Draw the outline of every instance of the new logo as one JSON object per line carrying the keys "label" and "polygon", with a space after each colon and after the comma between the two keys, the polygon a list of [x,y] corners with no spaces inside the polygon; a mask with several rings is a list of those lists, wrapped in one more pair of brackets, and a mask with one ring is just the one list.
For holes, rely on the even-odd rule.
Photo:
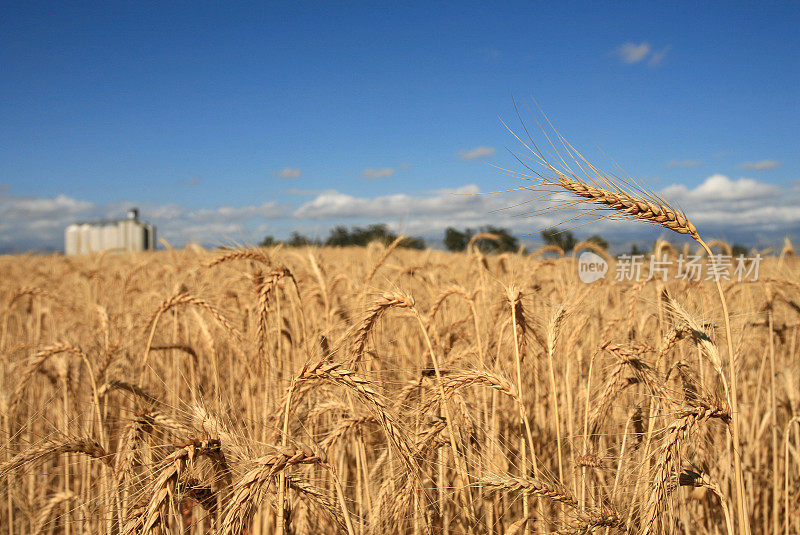
{"label": "new logo", "polygon": [[608,264],[604,258],[592,252],[587,251],[580,254],[578,261],[578,274],[581,281],[588,284],[604,278],[608,270]]}

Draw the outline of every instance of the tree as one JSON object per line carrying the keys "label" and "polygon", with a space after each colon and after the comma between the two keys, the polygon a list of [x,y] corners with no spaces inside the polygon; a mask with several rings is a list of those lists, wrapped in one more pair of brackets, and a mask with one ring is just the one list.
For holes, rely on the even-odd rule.
{"label": "tree", "polygon": [[466,229],[463,233],[452,227],[445,228],[444,244],[447,249],[452,252],[464,251],[473,233],[471,229]]}
{"label": "tree", "polygon": [[350,233],[345,226],[337,226],[329,231],[329,235],[325,242],[325,245],[330,246],[337,246],[342,247],[352,245]]}
{"label": "tree", "polygon": [[643,255],[645,255],[648,251],[644,249],[640,249],[637,244],[633,244],[631,249],[630,256]]}
{"label": "tree", "polygon": [[420,237],[406,237],[399,245],[399,247],[421,250],[426,248],[426,243],[424,239]]}
{"label": "tree", "polygon": [[733,257],[737,257],[741,255],[747,256],[749,252],[746,246],[744,246],[740,244],[734,244],[731,249]]}
{"label": "tree", "polygon": [[476,245],[483,253],[491,252],[499,252],[516,251],[519,247],[518,239],[511,234],[508,229],[495,227],[490,225],[480,227],[480,233],[491,233],[498,237],[498,241],[490,240],[477,240]]}
{"label": "tree", "polygon": [[472,238],[478,234],[488,233],[497,236],[496,240],[484,238],[476,240],[474,244],[476,248],[485,254],[495,252],[516,251],[519,247],[518,239],[511,234],[508,229],[488,225],[480,227],[477,231],[469,228],[461,231],[449,226],[445,231],[444,246],[451,251],[464,251]]}
{"label": "tree", "polygon": [[268,235],[259,243],[260,248],[261,247],[270,247],[278,244],[279,242],[275,240],[274,236]]}
{"label": "tree", "polygon": [[608,249],[608,242],[598,235],[594,235],[589,237],[586,241],[589,242],[593,243],[603,249],[606,250]]}
{"label": "tree", "polygon": [[351,239],[354,245],[365,246],[371,242],[376,241],[382,242],[386,246],[398,237],[394,233],[390,232],[385,224],[372,224],[365,228],[354,227],[351,232]]}
{"label": "tree", "polygon": [[287,246],[292,247],[301,247],[314,244],[314,242],[305,236],[296,231],[293,231],[289,239],[286,243]]}
{"label": "tree", "polygon": [[[398,238],[398,235],[390,231],[385,224],[372,224],[365,228],[359,227],[353,227],[349,230],[343,226],[338,226],[331,230],[327,239],[324,245],[341,247],[348,246],[365,246],[371,242],[378,241],[386,245],[390,244]],[[403,240],[399,243],[400,247],[423,249],[425,245],[424,239],[417,237],[410,237]]]}
{"label": "tree", "polygon": [[546,229],[541,232],[541,236],[546,245],[553,245],[561,248],[566,253],[572,250],[577,243],[577,242],[571,231],[560,231],[554,227],[549,229]]}

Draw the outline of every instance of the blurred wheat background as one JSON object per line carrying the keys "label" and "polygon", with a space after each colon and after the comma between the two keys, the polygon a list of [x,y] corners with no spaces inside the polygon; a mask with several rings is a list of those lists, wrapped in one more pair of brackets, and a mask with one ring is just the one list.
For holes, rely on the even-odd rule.
{"label": "blurred wheat background", "polygon": [[[373,243],[367,248],[267,248],[209,251],[199,247],[133,255],[101,254],[89,257],[9,256],[0,258],[2,443],[0,447],[0,525],[8,535],[27,533],[353,533],[734,533],[736,522],[732,455],[741,455],[748,512],[753,532],[797,533],[800,526],[800,394],[798,264],[789,244],[782,254],[762,260],[758,281],[723,282],[732,318],[741,414],[741,452],[731,452],[730,412],[719,370],[724,347],[721,312],[711,283],[658,279],[618,283],[611,276],[587,286],[577,279],[577,259],[554,250],[485,256],[474,245],[464,254],[396,249],[394,244]],[[658,251],[674,258],[677,253],[663,241]]]}

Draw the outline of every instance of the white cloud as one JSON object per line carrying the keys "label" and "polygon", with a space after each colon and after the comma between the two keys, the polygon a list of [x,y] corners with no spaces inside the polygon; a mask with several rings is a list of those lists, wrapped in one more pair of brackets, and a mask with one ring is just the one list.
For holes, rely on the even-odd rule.
{"label": "white cloud", "polygon": [[482,198],[474,195],[480,191],[476,185],[471,185],[452,190],[440,190],[426,196],[416,196],[400,193],[372,198],[357,197],[334,191],[326,192],[299,207],[293,214],[296,219],[320,219],[374,217],[404,217],[409,215],[420,216],[440,216],[455,213],[476,212],[485,204]]}
{"label": "white cloud", "polygon": [[666,56],[669,51],[671,50],[671,46],[666,46],[657,52],[653,52],[648,61],[648,65],[652,66],[656,66],[660,64]]}
{"label": "white cloud", "polygon": [[526,207],[510,208],[536,195],[530,192],[520,191],[502,194],[482,193],[477,185],[471,184],[456,188],[439,190],[417,195],[400,193],[371,198],[358,197],[335,191],[327,192],[302,205],[294,211],[293,218],[300,220],[334,220],[338,222],[349,219],[355,221],[368,220],[402,224],[405,232],[429,233],[440,230],[447,226],[472,227],[488,224],[532,231],[541,226],[558,221],[551,217],[533,219],[517,217]]}
{"label": "white cloud", "polygon": [[780,166],[782,162],[775,160],[759,160],[761,161],[749,162],[751,161],[745,162],[739,165],[739,168],[753,170],[767,170],[776,168]]}
{"label": "white cloud", "polygon": [[484,146],[479,146],[469,150],[464,149],[464,150],[459,151],[458,156],[463,159],[471,160],[493,155],[496,151],[494,147]]}
{"label": "white cloud", "polygon": [[724,175],[716,174],[708,177],[703,183],[691,189],[683,185],[672,185],[659,192],[663,198],[680,206],[695,224],[732,236],[738,235],[754,237],[755,232],[771,232],[781,234],[800,228],[800,211],[796,208],[800,201],[800,185],[782,187],[748,178],[731,179]]}
{"label": "white cloud", "polygon": [[626,42],[618,47],[615,51],[615,54],[624,62],[630,64],[634,64],[644,60],[651,51],[651,44],[644,42],[637,44],[630,42]]}
{"label": "white cloud", "polygon": [[377,179],[392,176],[395,172],[394,168],[368,168],[361,172],[361,176],[368,179]]}
{"label": "white cloud", "polygon": [[480,194],[481,192],[480,188],[474,184],[470,184],[462,186],[455,188],[448,188],[433,190],[430,192],[439,195],[447,195],[451,194],[456,195],[471,195]]}
{"label": "white cloud", "polygon": [[290,179],[294,179],[298,178],[302,176],[302,170],[298,168],[287,167],[279,171],[273,173],[273,175],[282,178]]}
{"label": "white cloud", "polygon": [[[159,205],[140,203],[140,212],[143,219],[155,225],[157,230],[157,236],[166,238],[175,247],[189,242],[205,244],[226,245],[232,243],[256,243],[263,238],[264,233],[258,230],[266,223],[273,227],[277,221],[287,218],[292,210],[288,207],[272,201],[256,205],[231,206],[227,205],[212,208],[192,209],[175,204]],[[111,217],[118,217],[123,211],[121,202],[115,206],[106,207],[112,213]]]}
{"label": "white cloud", "polygon": [[683,160],[681,161],[673,159],[667,165],[667,167],[681,167],[686,168],[691,167],[695,167],[703,165],[703,162],[698,160]]}
{"label": "white cloud", "polygon": [[691,190],[683,185],[673,185],[661,190],[665,199],[689,200],[697,202],[713,202],[721,200],[754,200],[776,194],[780,188],[748,178],[740,178],[732,181],[727,175],[715,174],[708,177],[702,184]]}
{"label": "white cloud", "polygon": [[282,217],[287,214],[287,210],[282,206],[275,202],[270,201],[259,205],[233,206],[222,206],[212,209],[204,209],[187,212],[184,217],[193,221],[234,222],[242,223],[256,218],[267,219],[272,219]]}
{"label": "white cloud", "polygon": [[79,200],[65,195],[59,195],[55,197],[27,197],[12,195],[0,190],[0,219],[4,224],[0,232],[0,248],[31,248],[27,244],[55,248],[63,245],[63,230],[69,224],[81,219],[102,217],[94,203]]}
{"label": "white cloud", "polygon": [[63,217],[67,217],[87,212],[93,207],[92,203],[77,200],[62,194],[52,198],[33,198],[17,197],[15,202],[5,207],[4,216],[9,218],[42,217],[49,217],[54,216]]}

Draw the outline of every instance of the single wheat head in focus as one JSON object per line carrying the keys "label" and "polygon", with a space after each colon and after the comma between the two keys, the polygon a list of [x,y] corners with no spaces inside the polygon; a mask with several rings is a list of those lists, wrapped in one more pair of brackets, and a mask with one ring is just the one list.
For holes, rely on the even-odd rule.
{"label": "single wheat head in focus", "polygon": [[[555,156],[551,159],[537,146],[520,117],[524,135],[518,134],[506,125],[507,129],[529,150],[526,156],[513,155],[530,173],[505,170],[523,179],[534,181],[534,185],[521,188],[544,193],[540,196],[525,203],[549,196],[555,199],[555,205],[541,210],[531,210],[529,214],[575,208],[580,209],[583,215],[598,216],[588,222],[606,219],[637,219],[666,228],[677,233],[688,235],[696,240],[700,239],[697,229],[682,210],[651,191],[637,184],[634,179],[612,176],[600,170],[584,158],[545,118],[553,132],[549,136],[545,128],[541,128]],[[567,220],[576,220],[580,215]]]}

